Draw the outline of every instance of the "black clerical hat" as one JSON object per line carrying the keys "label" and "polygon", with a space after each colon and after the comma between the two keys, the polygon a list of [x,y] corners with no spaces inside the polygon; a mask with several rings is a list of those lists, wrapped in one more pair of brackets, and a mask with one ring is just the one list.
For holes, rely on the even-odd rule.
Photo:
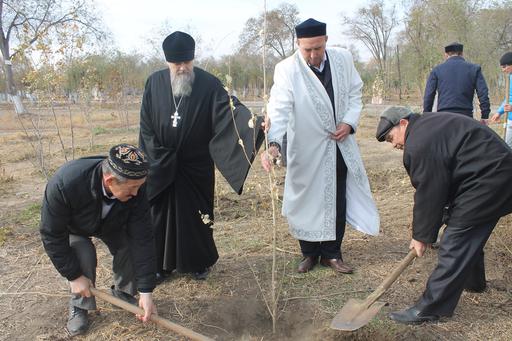
{"label": "black clerical hat", "polygon": [[457,42],[453,42],[446,46],[445,47],[445,51],[446,53],[451,52],[463,52],[463,45]]}
{"label": "black clerical hat", "polygon": [[120,144],[111,148],[108,157],[108,162],[115,173],[125,178],[132,179],[140,179],[146,177],[148,173],[149,164],[143,152],[135,146],[127,144]]}
{"label": "black clerical hat", "polygon": [[322,36],[326,35],[326,24],[311,18],[309,18],[295,27],[296,34],[297,38],[306,38],[311,37]]}
{"label": "black clerical hat", "polygon": [[506,52],[500,59],[500,65],[504,66],[505,65],[512,65],[512,52]]}
{"label": "black clerical hat", "polygon": [[166,37],[163,41],[162,46],[165,56],[167,62],[177,63],[190,61],[194,59],[195,47],[195,42],[193,38],[188,34],[180,31],[176,31]]}
{"label": "black clerical hat", "polygon": [[379,122],[376,133],[376,137],[379,142],[384,141],[387,133],[395,126],[399,124],[400,120],[409,117],[412,113],[411,109],[407,107],[401,106],[391,106],[386,109],[381,113]]}

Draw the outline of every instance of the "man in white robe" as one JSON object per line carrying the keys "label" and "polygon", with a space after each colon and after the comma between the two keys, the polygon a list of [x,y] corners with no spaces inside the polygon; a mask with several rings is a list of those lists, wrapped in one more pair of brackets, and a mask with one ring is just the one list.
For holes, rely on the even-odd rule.
{"label": "man in white robe", "polygon": [[298,239],[304,257],[298,268],[299,273],[309,272],[319,261],[322,265],[329,266],[339,273],[352,273],[353,269],[342,260],[341,244],[347,222],[356,229],[367,234],[377,235],[379,231],[379,216],[371,194],[370,187],[354,136],[362,107],[361,97],[362,81],[354,65],[350,52],[343,49],[326,49],[326,25],[313,19],[309,19],[296,26],[298,50],[291,56],[276,65],[272,90],[268,106],[268,115],[272,124],[268,133],[269,148],[262,156],[262,165],[268,172],[272,166],[272,159],[279,155],[283,135],[287,132],[287,166],[282,213],[287,218],[292,236]]}

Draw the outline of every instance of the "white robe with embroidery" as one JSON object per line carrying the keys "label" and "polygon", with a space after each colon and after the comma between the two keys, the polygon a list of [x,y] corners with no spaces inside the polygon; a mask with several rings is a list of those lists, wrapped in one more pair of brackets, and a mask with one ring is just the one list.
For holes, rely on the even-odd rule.
{"label": "white robe with embroidery", "polygon": [[368,180],[355,138],[353,133],[339,143],[328,136],[335,132],[337,123],[347,123],[356,131],[362,107],[361,97],[362,81],[355,67],[349,51],[337,48],[326,50],[328,56],[332,79],[336,112],[336,123],[330,99],[323,85],[306,63],[299,51],[276,65],[274,76],[274,81],[268,106],[268,114],[271,120],[271,128],[269,132],[269,141],[274,141],[282,145],[282,137],[287,131],[287,166],[282,213],[287,218],[292,236],[300,240],[313,241],[336,240],[336,147],[340,150],[347,167],[346,200],[346,222],[357,230],[372,235],[378,235],[380,222],[377,209],[372,197]]}

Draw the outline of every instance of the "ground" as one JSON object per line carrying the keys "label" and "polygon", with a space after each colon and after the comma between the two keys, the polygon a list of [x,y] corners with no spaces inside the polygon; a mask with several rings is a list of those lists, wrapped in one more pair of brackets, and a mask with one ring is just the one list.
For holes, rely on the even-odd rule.
{"label": "ground", "polygon": [[[348,227],[343,246],[344,259],[357,270],[351,275],[337,275],[329,269],[318,267],[308,274],[295,273],[300,257],[297,241],[290,237],[285,220],[279,214],[279,202],[276,207],[278,308],[276,332],[272,334],[272,321],[264,301],[270,301],[273,223],[269,179],[257,162],[250,173],[242,196],[235,195],[221,177],[217,177],[214,235],[221,256],[207,280],[198,282],[187,275],[176,275],[155,290],[154,295],[159,315],[181,325],[218,340],[512,340],[512,246],[511,216],[502,218],[486,246],[488,290],[481,294],[464,293],[453,317],[434,324],[415,326],[403,326],[390,321],[387,316],[388,312],[409,306],[419,297],[429,274],[436,264],[436,250],[429,250],[425,257],[415,260],[380,299],[388,303],[369,324],[355,332],[329,330],[330,321],[350,298],[364,299],[378,286],[408,252],[413,191],[401,162],[401,152],[393,150],[389,144],[375,142],[374,133],[379,111],[384,107],[365,106],[357,137],[381,218],[381,234],[377,237],[366,236]],[[91,107],[92,119],[89,125],[84,107],[55,107],[62,144],[59,139],[52,110],[40,108],[19,120],[8,106],[0,109],[0,259],[0,340],[65,340],[69,338],[64,328],[67,317],[68,286],[66,282],[56,271],[43,250],[38,231],[40,203],[46,181],[38,155],[44,155],[45,170],[50,175],[64,160],[62,143],[68,159],[72,157],[69,110],[72,114],[75,156],[105,154],[111,145],[121,142],[137,143],[137,106],[130,107],[128,127],[117,110],[104,105]],[[91,325],[87,335],[73,338],[77,340],[185,340],[178,335],[153,324],[142,325],[129,313],[98,300],[99,310],[91,314]],[[97,287],[104,290],[111,285],[111,259],[102,243],[97,241],[99,259]],[[276,180],[281,194],[285,171],[279,168]],[[95,138],[92,148],[90,142],[91,134]]]}

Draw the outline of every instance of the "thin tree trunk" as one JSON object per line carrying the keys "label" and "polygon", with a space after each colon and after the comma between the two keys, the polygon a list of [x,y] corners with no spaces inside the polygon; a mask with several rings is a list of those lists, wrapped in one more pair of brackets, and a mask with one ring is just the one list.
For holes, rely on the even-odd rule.
{"label": "thin tree trunk", "polygon": [[398,78],[399,94],[399,100],[401,103],[402,97],[402,83],[401,74],[400,63],[400,59],[399,46],[397,45],[396,47],[397,63]]}
{"label": "thin tree trunk", "polygon": [[58,125],[57,118],[54,106],[53,101],[54,100],[50,99],[50,103],[52,112],[54,118],[55,124],[57,130],[57,134],[60,142],[63,154],[66,162],[68,161],[67,154],[66,156],[65,146],[61,135],[59,126]]}
{"label": "thin tree trunk", "polygon": [[72,156],[73,161],[75,158],[75,153],[74,128],[72,118],[72,112],[71,107],[68,102],[69,119],[70,123],[71,142]]}
{"label": "thin tree trunk", "polygon": [[12,68],[12,62],[9,60],[4,60],[3,67],[5,72],[6,90],[12,103],[13,103],[16,114],[23,114],[27,113],[21,98],[17,93],[14,81],[13,73]]}

